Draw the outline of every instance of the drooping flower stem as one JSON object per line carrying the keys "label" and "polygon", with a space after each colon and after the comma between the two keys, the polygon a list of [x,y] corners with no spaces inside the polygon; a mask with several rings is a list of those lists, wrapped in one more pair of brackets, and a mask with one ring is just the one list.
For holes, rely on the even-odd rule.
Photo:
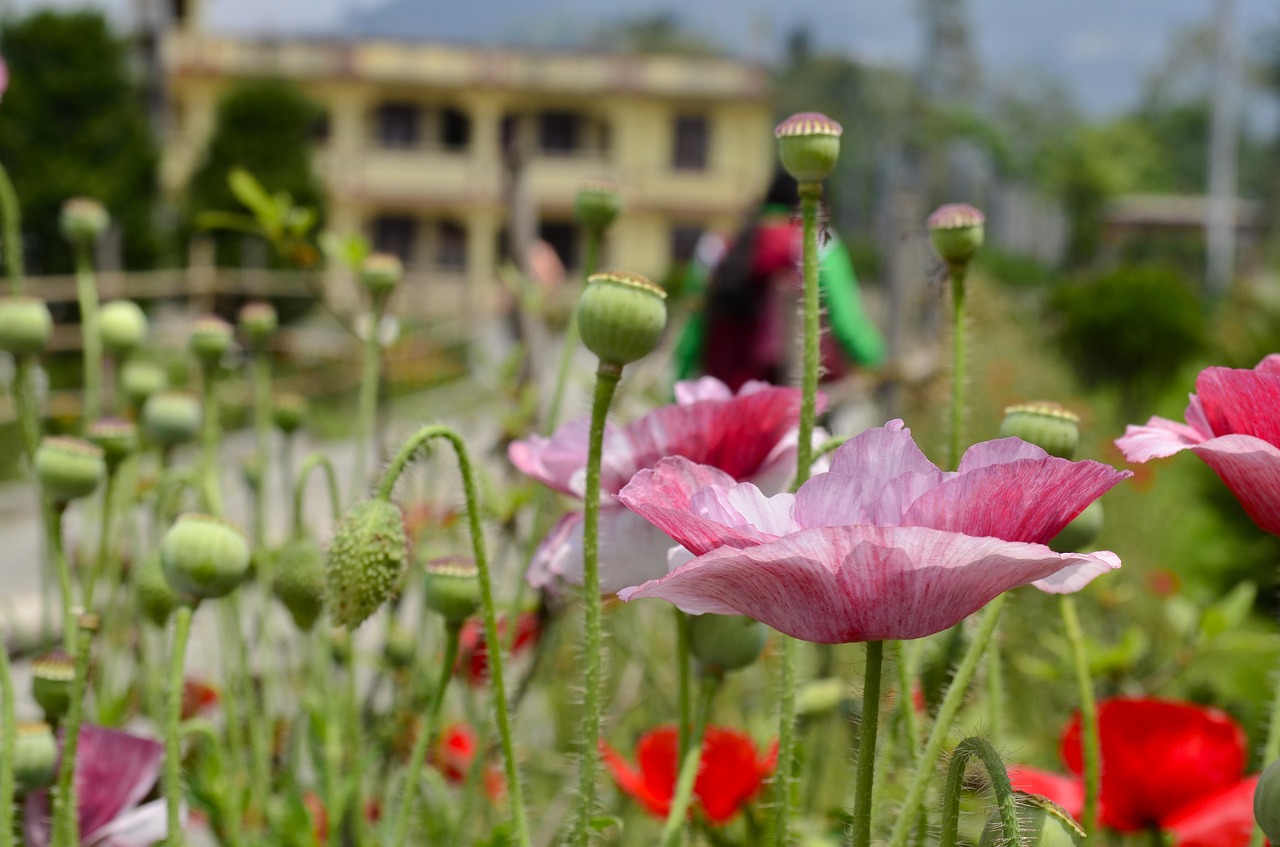
{"label": "drooping flower stem", "polygon": [[859,746],[851,838],[852,847],[869,847],[871,840],[872,801],[880,705],[880,695],[884,646],[884,641],[871,641],[866,643],[866,664]]}
{"label": "drooping flower stem", "polygon": [[1084,803],[1081,824],[1087,835],[1097,831],[1100,790],[1101,758],[1099,720],[1095,694],[1090,673],[1085,639],[1073,595],[1061,595],[1060,600],[1065,630],[1072,649],[1072,655],[1079,692],[1081,718],[1084,790]]}
{"label": "drooping flower stem", "polygon": [[950,436],[948,466],[952,471],[957,467],[962,453],[962,425],[964,414],[964,395],[967,365],[965,335],[966,311],[966,264],[952,266],[950,272],[953,308],[952,333],[953,337],[952,382],[950,413]]}
{"label": "drooping flower stem", "polygon": [[682,759],[688,749],[689,741],[689,729],[692,705],[691,701],[692,687],[690,657],[691,644],[690,627],[687,615],[677,607],[673,607],[677,631],[678,712],[677,741],[678,756]]}
{"label": "drooping flower stem", "polygon": [[[576,309],[571,312],[565,336],[551,403],[543,427],[544,434],[551,434],[557,426],[574,353],[579,344],[579,333],[577,313]],[[583,268],[583,278],[588,278],[597,271],[599,253],[604,231],[598,228],[587,228],[586,232]]]}
{"label": "drooping flower stem", "polygon": [[167,810],[167,847],[182,847],[184,842],[181,824],[181,802],[182,792],[181,769],[181,752],[179,730],[183,692],[185,657],[194,609],[192,605],[185,602],[179,605],[175,613],[175,626],[168,685],[168,700],[165,721],[165,738],[164,787]]}
{"label": "drooping flower stem", "polygon": [[702,677],[699,708],[695,722],[689,732],[688,743],[680,758],[681,764],[673,796],[660,841],[661,847],[677,847],[680,843],[701,762],[703,742],[714,698],[723,679],[723,675],[718,673],[708,673]]}
{"label": "drooping flower stem", "polygon": [[[0,743],[6,751],[14,750],[16,743],[16,699],[7,647],[0,646]],[[16,781],[14,755],[2,755],[0,759],[0,847],[13,847],[13,828],[14,796]]]}
{"label": "drooping flower stem", "polygon": [[968,737],[961,741],[952,756],[948,769],[942,814],[942,829],[939,847],[955,847],[957,840],[961,794],[969,760],[976,756],[986,769],[996,804],[1002,836],[1000,843],[1014,845],[1021,843],[1019,825],[1014,794],[1003,762],[989,742],[980,737]]}
{"label": "drooping flower stem", "polygon": [[574,842],[584,847],[589,842],[589,821],[594,813],[601,701],[602,653],[600,584],[599,577],[599,537],[600,480],[604,432],[608,411],[621,375],[621,367],[602,362],[598,368],[590,428],[584,497],[583,552],[584,569],[583,596],[585,622],[583,731],[579,765],[579,808]]}
{"label": "drooping flower stem", "polygon": [[220,438],[220,424],[217,397],[217,365],[201,367],[202,417],[200,470],[201,477],[203,506],[206,513],[218,517],[223,516],[224,510],[219,479],[218,449]]}
{"label": "drooping flower stem", "polygon": [[99,618],[95,615],[80,613],[77,626],[80,631],[75,640],[75,666],[68,713],[63,725],[63,741],[52,823],[53,847],[76,847],[80,843],[78,825],[78,799],[74,777],[76,755],[81,726],[83,722],[83,705],[88,677],[92,636],[99,626]]}
{"label": "drooping flower stem", "polygon": [[293,490],[293,529],[295,535],[301,535],[305,532],[303,507],[307,480],[312,469],[319,468],[325,473],[326,487],[330,501],[332,520],[336,524],[341,516],[341,498],[339,493],[335,469],[332,462],[326,454],[317,452],[308,455],[299,471]]}
{"label": "drooping flower stem", "polygon": [[896,819],[889,842],[889,847],[905,847],[922,803],[928,783],[945,740],[955,722],[970,683],[995,631],[1007,594],[1002,594],[995,598],[984,610],[976,632],[958,667],[943,700],[923,750],[918,757],[908,790],[901,807],[903,811]]}
{"label": "drooping flower stem", "polygon": [[458,655],[461,626],[461,621],[446,622],[446,643],[438,680],[426,721],[420,730],[412,751],[405,779],[404,794],[395,823],[392,847],[405,847],[409,820],[414,798],[418,796],[418,784],[427,753],[437,729],[444,699]]}
{"label": "drooping flower stem", "polygon": [[376,417],[381,363],[381,348],[379,340],[379,326],[387,298],[385,294],[373,294],[367,330],[357,410],[356,459],[354,485],[357,499],[368,484],[368,469]]}
{"label": "drooping flower stem", "polygon": [[0,230],[0,249],[3,253],[6,274],[9,280],[11,295],[18,296],[25,294],[21,233],[20,207],[16,192],[5,168],[0,164],[0,216],[2,223]]}
{"label": "drooping flower stem", "polygon": [[530,847],[531,843],[512,737],[504,675],[491,573],[479,513],[479,497],[473,468],[463,439],[449,427],[435,425],[422,428],[403,444],[389,465],[378,488],[377,496],[389,498],[396,481],[412,456],[428,442],[437,438],[447,440],[455,451],[463,486],[474,559],[481,591],[481,605],[487,643],[493,646],[489,656],[492,697],[496,723],[500,736],[515,838],[518,847]]}
{"label": "drooping flower stem", "polygon": [[77,294],[81,316],[83,359],[83,406],[82,427],[98,419],[101,415],[103,346],[98,324],[98,301],[97,282],[93,267],[91,244],[78,242],[75,251],[75,273]]}

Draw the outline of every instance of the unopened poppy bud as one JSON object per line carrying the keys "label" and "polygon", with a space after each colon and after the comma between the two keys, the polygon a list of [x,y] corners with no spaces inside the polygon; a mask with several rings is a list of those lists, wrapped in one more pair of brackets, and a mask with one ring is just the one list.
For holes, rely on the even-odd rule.
{"label": "unopened poppy bud", "polygon": [[126,420],[111,418],[104,418],[91,423],[86,432],[86,439],[102,449],[108,471],[113,472],[130,455],[138,449],[138,433],[136,425]]}
{"label": "unopened poppy bud", "polygon": [[34,466],[36,475],[44,492],[53,502],[62,504],[92,494],[104,478],[106,471],[106,465],[102,448],[81,439],[65,436],[46,436],[35,453]]}
{"label": "unopened poppy bud", "polygon": [[149,439],[163,447],[173,446],[191,441],[199,434],[202,420],[201,403],[191,394],[183,392],[162,392],[152,396],[146,401],[142,411],[143,427]]}
{"label": "unopened poppy bud", "polygon": [[416,644],[413,634],[404,627],[397,624],[390,628],[384,646],[383,653],[388,666],[394,670],[406,670],[412,666],[416,650]]}
{"label": "unopened poppy bud", "polygon": [[839,123],[823,114],[815,112],[803,112],[794,114],[776,126],[775,132],[780,160],[785,170],[799,183],[819,183],[832,173],[838,160],[842,128]]}
{"label": "unopened poppy bud", "polygon": [[75,675],[75,666],[73,658],[62,650],[55,650],[33,661],[32,666],[32,697],[44,712],[46,723],[56,726],[69,709],[72,685]]}
{"label": "unopened poppy bud", "polygon": [[306,419],[308,410],[308,404],[306,398],[296,393],[286,392],[274,397],[272,412],[274,425],[285,435],[292,435],[302,426]]}
{"label": "unopened poppy bud", "polygon": [[192,325],[189,340],[189,348],[200,364],[207,368],[216,366],[231,347],[234,333],[229,323],[217,316],[206,316],[195,320]]}
{"label": "unopened poppy bud", "polygon": [[16,356],[41,354],[46,348],[52,332],[53,320],[44,300],[32,297],[0,297],[0,349]]}
{"label": "unopened poppy bud", "polygon": [[985,216],[979,209],[967,204],[947,204],[940,207],[928,217],[927,224],[935,250],[948,266],[959,267],[967,264],[983,244]]}
{"label": "unopened poppy bud", "polygon": [[238,323],[240,329],[251,346],[256,349],[264,349],[278,327],[278,317],[275,309],[271,304],[263,301],[256,301],[245,304],[238,313]]}
{"label": "unopened poppy bud", "polygon": [[1079,417],[1059,404],[1049,401],[1035,401],[1006,407],[999,433],[1001,437],[1016,437],[1040,447],[1051,455],[1066,459],[1072,459],[1079,444]]}
{"label": "unopened poppy bud", "polygon": [[617,186],[608,181],[591,181],[583,185],[579,190],[575,199],[574,210],[577,221],[588,231],[604,232],[618,216],[621,206],[621,198]]}
{"label": "unopened poppy bud", "polygon": [[748,616],[704,614],[690,616],[689,623],[691,652],[705,674],[721,674],[746,667],[754,663],[763,651],[767,636],[764,625]]}
{"label": "unopened poppy bud", "polygon": [[149,323],[145,313],[135,302],[127,300],[115,300],[102,305],[99,316],[99,328],[104,348],[111,354],[119,356],[127,355],[137,349],[146,339],[149,328]]}
{"label": "unopened poppy bud", "polygon": [[1070,553],[1083,551],[1095,540],[1101,531],[1104,521],[1104,510],[1101,500],[1095,500],[1055,536],[1048,545],[1053,552]]}
{"label": "unopened poppy bud", "polygon": [[328,551],[325,604],[334,623],[349,629],[356,628],[399,591],[408,557],[408,543],[401,508],[388,500],[378,497],[353,506],[339,523]]}
{"label": "unopened poppy bud", "polygon": [[426,566],[425,600],[427,607],[442,615],[449,624],[460,625],[480,608],[480,588],[478,571],[473,562],[454,558],[430,562]]}
{"label": "unopened poppy bud", "polygon": [[605,364],[621,366],[637,361],[654,350],[661,338],[666,322],[665,291],[642,275],[622,272],[607,272],[592,275],[579,299],[577,314],[583,344]]}
{"label": "unopened poppy bud", "polygon": [[275,567],[276,571],[272,587],[276,596],[287,609],[299,631],[310,631],[319,617],[323,608],[325,581],[324,553],[316,542],[306,535],[291,538],[277,551]]}
{"label": "unopened poppy bud", "polygon": [[58,747],[50,725],[42,722],[20,722],[15,726],[16,736],[13,757],[14,772],[18,789],[24,793],[48,787],[54,780],[58,758]]}
{"label": "unopened poppy bud", "polygon": [[1271,844],[1280,844],[1280,759],[1266,766],[1259,779],[1254,792],[1254,815],[1259,827]]}
{"label": "unopened poppy bud", "polygon": [[92,246],[97,239],[109,226],[110,218],[106,209],[99,201],[84,197],[76,197],[66,200],[60,212],[59,225],[63,236],[70,242],[78,247]]}
{"label": "unopened poppy bud", "polygon": [[[1038,795],[1015,792],[1021,843],[1027,847],[1080,847],[1086,834],[1064,809],[1046,798]],[[998,815],[993,812],[984,829],[980,842],[980,847],[994,847],[1002,843],[1003,832],[1000,827]]]}
{"label": "unopened poppy bud", "polygon": [[397,256],[386,253],[374,253],[367,256],[361,266],[359,278],[362,285],[371,296],[376,299],[385,297],[391,293],[400,282],[403,276],[403,264]]}
{"label": "unopened poppy bud", "polygon": [[179,517],[166,533],[161,543],[161,559],[166,577],[182,602],[189,602],[222,597],[234,591],[247,578],[250,562],[250,550],[244,535],[231,523],[209,515],[189,513]]}
{"label": "unopened poppy bud", "polygon": [[134,578],[134,583],[140,607],[145,615],[155,626],[163,628],[178,605],[179,599],[165,575],[160,554],[156,552],[143,559]]}
{"label": "unopened poppy bud", "polygon": [[168,388],[168,377],[164,368],[156,362],[139,359],[130,359],[124,366],[121,372],[121,388],[133,407],[139,408],[152,396]]}
{"label": "unopened poppy bud", "polygon": [[815,717],[836,711],[846,699],[848,688],[843,680],[836,678],[824,678],[801,684],[796,693],[796,714],[801,717]]}

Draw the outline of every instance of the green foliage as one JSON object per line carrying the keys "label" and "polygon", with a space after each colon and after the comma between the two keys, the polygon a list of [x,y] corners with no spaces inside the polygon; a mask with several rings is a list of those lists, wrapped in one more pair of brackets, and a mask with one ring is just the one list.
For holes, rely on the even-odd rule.
{"label": "green foliage", "polygon": [[114,35],[100,12],[42,12],[8,22],[0,34],[0,49],[9,68],[10,84],[0,104],[0,159],[8,169],[19,194],[31,271],[45,273],[70,272],[73,257],[58,229],[58,214],[64,200],[81,194],[102,201],[123,230],[123,264],[128,268],[146,268],[153,263],[158,249],[151,218],[157,191],[155,146],[150,134],[141,88],[128,76],[126,43]]}
{"label": "green foliage", "polygon": [[315,248],[308,239],[318,219],[313,208],[295,205],[292,197],[286,190],[270,194],[252,174],[240,167],[233,167],[228,176],[227,183],[233,195],[249,211],[249,215],[214,210],[198,213],[195,224],[203,229],[232,232],[261,236],[272,246],[279,258],[296,266],[305,268],[314,265],[318,257]]}

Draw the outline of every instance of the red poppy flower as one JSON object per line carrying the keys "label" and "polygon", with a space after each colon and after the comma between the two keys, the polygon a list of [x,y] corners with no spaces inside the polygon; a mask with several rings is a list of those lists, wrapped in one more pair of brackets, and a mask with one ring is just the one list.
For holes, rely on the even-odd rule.
{"label": "red poppy flower", "polygon": [[[466,724],[454,724],[445,728],[436,743],[433,761],[446,779],[455,784],[462,785],[466,782],[477,751],[478,739],[474,730]],[[498,800],[505,794],[505,780],[500,768],[495,765],[487,768],[484,774],[484,781],[486,792],[491,799]]]}
{"label": "red poppy flower", "polygon": [[[762,759],[750,737],[731,730],[708,726],[705,735],[699,772],[694,785],[695,805],[701,808],[710,822],[718,824],[728,821],[755,795],[776,766],[777,744]],[[661,726],[646,733],[637,741],[636,754],[639,770],[634,768],[603,741],[600,745],[601,754],[619,788],[641,803],[650,813],[664,818],[669,812],[677,775],[678,737],[675,726]]]}
{"label": "red poppy flower", "polygon": [[187,720],[197,716],[218,705],[220,698],[219,690],[215,687],[199,680],[189,678],[184,680],[181,708],[181,714],[182,720]]}
{"label": "red poppy flower", "polygon": [[1245,847],[1249,844],[1255,825],[1253,799],[1259,776],[1256,775],[1240,781],[1218,792],[1205,796],[1182,809],[1164,822],[1164,829],[1173,836],[1172,847]]}
{"label": "red poppy flower", "polygon": [[[483,621],[478,618],[471,618],[465,622],[460,634],[458,659],[455,668],[455,675],[465,678],[468,683],[476,686],[485,684],[489,677],[489,657]],[[511,649],[513,656],[533,647],[541,634],[541,622],[536,612],[527,611],[519,614],[516,620],[516,629]],[[505,617],[498,621],[498,632],[505,637],[507,621]]]}

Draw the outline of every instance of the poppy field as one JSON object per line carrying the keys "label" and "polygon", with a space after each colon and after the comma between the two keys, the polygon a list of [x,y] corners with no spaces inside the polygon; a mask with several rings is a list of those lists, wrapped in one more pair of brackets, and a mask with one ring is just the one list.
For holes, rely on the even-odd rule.
{"label": "poppy field", "polygon": [[[798,384],[659,379],[677,311],[663,287],[624,269],[590,269],[563,337],[563,365],[524,417],[501,389],[467,420],[444,408],[423,424],[396,420],[383,456],[375,449],[383,346],[375,329],[392,311],[404,270],[392,255],[347,252],[362,293],[361,384],[349,416],[355,436],[332,454],[305,435],[311,414],[304,399],[274,392],[271,343],[281,320],[266,301],[192,322],[186,341],[192,384],[172,386],[147,357],[149,317],[131,301],[100,302],[92,252],[109,212],[92,200],[69,200],[59,222],[75,257],[83,381],[79,416],[56,432],[37,386],[56,324],[45,302],[26,293],[12,226],[3,230],[10,293],[0,299],[0,349],[12,359],[9,387],[44,540],[42,570],[52,603],[30,648],[0,650],[0,847],[540,845],[1060,845],[1151,843],[1182,847],[1255,847],[1280,837],[1280,713],[1273,694],[1280,644],[1257,583],[1194,583],[1164,561],[1192,528],[1224,559],[1280,533],[1280,353],[1244,368],[1210,365],[1189,376],[1183,421],[1160,405],[1110,433],[1115,410],[1080,408],[1079,397],[1026,395],[1021,385],[1054,385],[1031,374],[993,390],[994,350],[1010,336],[975,264],[984,244],[984,214],[968,204],[945,204],[922,223],[940,267],[946,365],[930,391],[862,431],[839,431],[820,380],[822,188],[840,153],[841,126],[820,113],[800,113],[776,127],[779,161],[798,186],[801,247]],[[254,453],[231,486],[222,388],[243,386]],[[595,255],[621,205],[614,186],[587,185],[575,209]],[[562,401],[568,382],[590,386],[582,417]],[[1205,523],[1203,499],[1224,501],[1235,522]],[[576,372],[581,347],[594,368]]]}

